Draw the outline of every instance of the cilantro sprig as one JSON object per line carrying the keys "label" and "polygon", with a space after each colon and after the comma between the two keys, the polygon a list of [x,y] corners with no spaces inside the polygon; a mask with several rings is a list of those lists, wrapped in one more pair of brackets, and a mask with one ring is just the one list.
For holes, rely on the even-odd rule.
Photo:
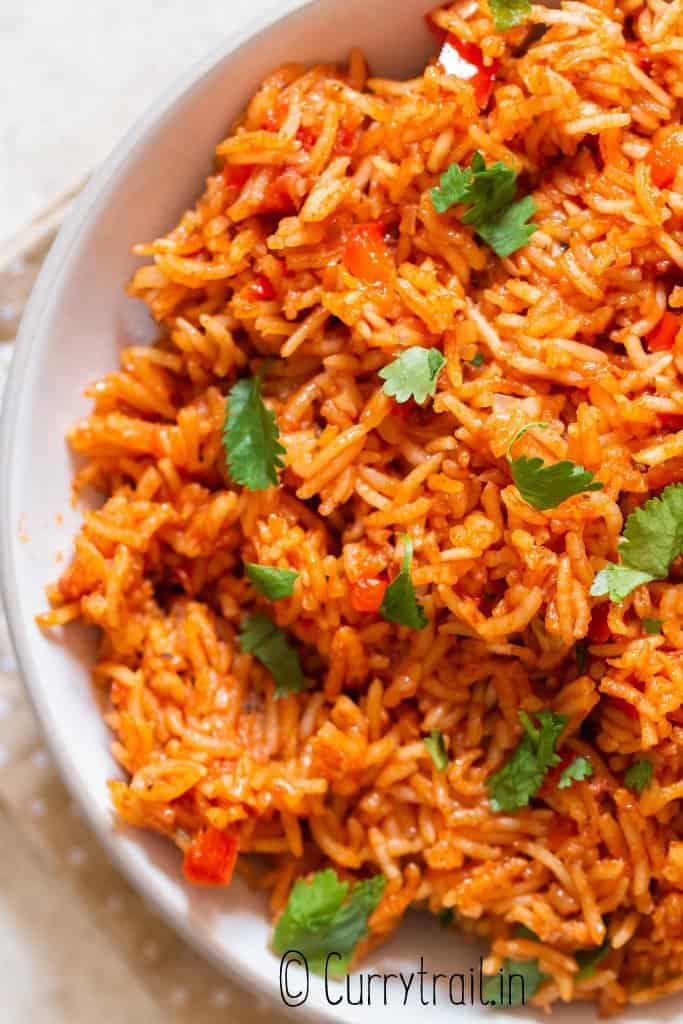
{"label": "cilantro sprig", "polygon": [[419,404],[435,394],[439,374],[447,362],[439,349],[414,346],[405,350],[393,361],[379,371],[379,375],[384,381],[383,392],[402,404],[412,398]]}
{"label": "cilantro sprig", "polygon": [[439,772],[445,772],[448,765],[448,756],[443,735],[439,730],[432,730],[428,736],[424,738],[423,742]]}
{"label": "cilantro sprig", "polygon": [[301,667],[297,650],[291,645],[285,632],[266,616],[259,614],[247,616],[242,625],[239,639],[241,648],[244,652],[253,654],[271,674],[275,683],[275,697],[279,698],[300,692],[305,686],[305,680]]}
{"label": "cilantro sprig", "polygon": [[381,616],[388,621],[417,630],[425,628],[428,624],[428,620],[424,613],[423,609],[416,597],[410,573],[413,551],[412,539],[407,534],[402,537],[404,552],[401,569],[398,575],[387,588],[379,611]]}
{"label": "cilantro sprig", "polygon": [[574,956],[579,967],[579,971],[576,975],[576,980],[582,980],[593,976],[598,965],[607,955],[612,947],[607,936],[600,946],[585,950],[578,951]]}
{"label": "cilantro sprig", "polygon": [[645,632],[651,635],[657,635],[662,633],[663,619],[645,617],[641,621],[641,626]]}
{"label": "cilantro sprig", "polygon": [[274,601],[289,597],[293,594],[295,582],[299,576],[298,571],[260,565],[255,563],[245,563],[245,570],[247,577],[251,580],[258,591],[269,600]]}
{"label": "cilantro sprig", "polygon": [[626,786],[633,790],[640,795],[645,788],[650,785],[654,772],[653,762],[648,759],[641,759],[633,763],[628,769],[625,775],[624,779]]}
{"label": "cilantro sprig", "polygon": [[593,776],[593,769],[591,763],[586,757],[578,756],[564,769],[560,776],[558,783],[558,789],[562,789],[569,788],[574,781],[582,781]]}
{"label": "cilantro sprig", "polygon": [[628,516],[619,546],[620,563],[610,563],[595,576],[591,590],[593,596],[608,595],[613,602],[621,602],[639,585],[667,577],[672,563],[683,551],[683,484],[679,483],[667,486],[658,497],[651,499]]}
{"label": "cilantro sprig", "polygon": [[540,421],[526,424],[515,433],[508,446],[507,457],[513,479],[523,499],[533,507],[541,511],[556,507],[570,497],[582,492],[602,490],[604,484],[594,480],[594,474],[580,465],[566,459],[551,465],[546,465],[541,458],[522,455],[517,458],[512,458],[512,450],[514,446],[525,433],[532,428],[547,429],[550,424]]}
{"label": "cilantro sprig", "polygon": [[514,1008],[524,1005],[536,992],[543,983],[548,980],[548,976],[541,972],[537,960],[515,960],[507,958],[503,962],[501,969],[496,975],[486,976],[482,986],[482,995],[489,1005],[502,1008]]}
{"label": "cilantro sprig", "polygon": [[279,430],[275,415],[263,402],[261,390],[263,374],[262,369],[256,376],[239,380],[234,384],[229,393],[222,437],[227,465],[233,480],[250,490],[263,490],[278,484],[278,470],[284,467],[282,457],[286,450],[279,442]]}
{"label": "cilantro sprig", "polygon": [[367,933],[369,918],[382,897],[386,882],[384,875],[377,875],[370,879],[356,883],[350,891],[348,882],[339,880],[335,871],[329,868],[316,873],[310,881],[298,880],[293,887],[286,907],[276,925],[273,937],[273,950],[281,955],[293,949],[304,955],[310,969],[319,974],[324,974],[327,956],[333,954],[326,970],[332,976],[340,976],[346,973],[356,945]]}
{"label": "cilantro sprig", "polygon": [[494,23],[495,30],[502,33],[523,22],[531,12],[531,0],[489,0],[489,4]]}
{"label": "cilantro sprig", "polygon": [[520,710],[518,714],[524,730],[523,736],[509,761],[499,771],[488,778],[489,804],[494,811],[516,811],[526,806],[541,787],[549,769],[561,762],[555,751],[556,743],[567,721],[567,717],[545,709],[535,713],[536,726],[525,711]]}
{"label": "cilantro sprig", "polygon": [[468,208],[460,218],[462,222],[473,226],[480,237],[501,257],[510,255],[526,244],[538,226],[527,222],[536,210],[535,202],[531,196],[515,201],[517,172],[500,160],[487,167],[483,156],[477,150],[473,155],[469,167],[462,168],[457,163],[451,164],[441,177],[439,185],[431,190],[432,203],[437,213],[443,213],[456,204],[465,204]]}

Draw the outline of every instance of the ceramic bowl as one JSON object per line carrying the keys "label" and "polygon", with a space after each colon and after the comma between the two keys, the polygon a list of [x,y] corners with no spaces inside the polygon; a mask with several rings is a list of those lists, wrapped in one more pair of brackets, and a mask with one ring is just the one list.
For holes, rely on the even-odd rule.
{"label": "ceramic bowl", "polygon": [[[142,304],[126,298],[123,287],[138,262],[130,253],[132,243],[162,235],[202,190],[214,148],[265,75],[280,63],[344,59],[352,45],[363,48],[375,73],[407,77],[420,72],[433,47],[422,16],[434,0],[319,0],[305,5],[289,0],[285,16],[248,26],[237,24],[218,49],[188,74],[136,124],[92,180],[60,234],[46,262],[23,321],[5,401],[0,462],[1,561],[4,596],[20,666],[48,742],[66,782],[94,828],[129,879],[199,949],[246,985],[279,1003],[294,1003],[301,1020],[411,1024],[420,1013],[433,1021],[453,1021],[458,1013],[478,1022],[491,1013],[478,1004],[479,948],[444,930],[427,914],[411,913],[394,937],[346,984],[326,986],[312,976],[305,1001],[306,979],[302,969],[281,970],[280,960],[269,951],[270,924],[264,899],[236,880],[226,891],[193,889],[183,884],[178,850],[160,837],[123,827],[112,817],[106,782],[119,774],[89,675],[96,637],[84,627],[69,625],[61,636],[42,633],[33,620],[46,607],[45,586],[60,574],[59,558],[68,556],[80,516],[69,500],[74,463],[63,438],[68,428],[88,409],[85,386],[116,367],[121,346],[149,342],[156,332]],[[676,1014],[676,1000],[633,1015],[642,1024]],[[403,972],[406,982],[423,964],[424,976],[415,973],[407,994],[401,980],[368,984],[368,973]],[[451,987],[457,1003],[463,975],[465,1005],[452,1005],[448,981],[432,979],[435,973],[456,977]],[[593,1012],[572,1007],[555,1018],[577,1022]],[[535,1019],[533,1012],[521,1010],[516,1020]]]}

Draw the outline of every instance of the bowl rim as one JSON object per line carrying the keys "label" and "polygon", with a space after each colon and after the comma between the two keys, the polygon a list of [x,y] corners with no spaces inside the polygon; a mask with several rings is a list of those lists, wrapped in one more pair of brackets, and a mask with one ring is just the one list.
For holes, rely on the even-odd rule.
{"label": "bowl rim", "polygon": [[[14,428],[24,396],[21,389],[25,371],[33,355],[32,339],[37,335],[52,298],[60,288],[68,251],[77,244],[90,222],[104,207],[150,131],[172,118],[178,105],[199,86],[214,69],[263,32],[287,21],[292,15],[302,13],[325,0],[268,0],[268,6],[257,15],[249,16],[236,28],[227,32],[222,41],[180,73],[141,113],[98,167],[75,202],[43,262],[20,323],[0,411],[0,494],[8,495],[14,458],[18,457],[14,439]],[[11,502],[4,501],[0,510],[0,588],[10,637],[17,659],[20,678],[59,776],[83,814],[89,828],[121,874],[162,919],[194,949],[244,990],[264,997],[287,1017],[293,1018],[297,1010],[277,998],[277,980],[268,988],[248,961],[234,962],[220,955],[207,938],[169,900],[160,881],[142,879],[127,846],[114,830],[108,830],[97,816],[68,752],[53,733],[43,696],[44,686],[32,653],[28,627],[17,598],[19,586],[14,553],[12,510]],[[339,1021],[323,1007],[309,1004],[305,1009],[307,1020],[328,1022]]]}

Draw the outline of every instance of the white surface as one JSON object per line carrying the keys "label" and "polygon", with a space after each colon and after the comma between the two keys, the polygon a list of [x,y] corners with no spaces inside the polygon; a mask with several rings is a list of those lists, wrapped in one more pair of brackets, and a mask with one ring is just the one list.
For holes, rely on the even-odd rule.
{"label": "white surface", "polygon": [[34,218],[50,201],[87,175],[109,152],[131,124],[178,75],[231,32],[235,25],[268,9],[285,9],[283,0],[59,0],[0,0],[0,243]]}

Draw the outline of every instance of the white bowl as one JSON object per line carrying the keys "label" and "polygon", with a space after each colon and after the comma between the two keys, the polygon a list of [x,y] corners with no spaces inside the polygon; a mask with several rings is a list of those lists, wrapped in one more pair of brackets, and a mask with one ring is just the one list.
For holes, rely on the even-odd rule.
{"label": "white bowl", "polygon": [[[179,856],[172,844],[153,835],[121,827],[113,820],[105,782],[118,772],[109,751],[110,736],[102,721],[89,676],[95,637],[83,627],[69,626],[62,637],[45,635],[33,620],[46,607],[45,586],[59,574],[58,553],[68,557],[80,515],[69,503],[73,463],[63,436],[88,405],[82,394],[86,385],[115,367],[120,346],[151,340],[156,332],[141,303],[126,299],[123,287],[137,262],[130,254],[131,244],[163,234],[201,191],[215,146],[265,74],[284,61],[342,60],[352,46],[361,46],[377,73],[408,76],[419,71],[433,48],[421,17],[434,0],[318,0],[301,8],[301,0],[287,0],[289,14],[274,24],[237,28],[213,55],[183,78],[129,133],[88,187],[48,256],[23,322],[6,396],[0,453],[1,560],[4,597],[20,665],[43,729],[65,780],[101,839],[127,876],[196,947],[248,985],[281,1003],[278,959],[268,949],[270,926],[264,901],[237,881],[226,891],[189,889],[182,881]],[[414,972],[423,957],[425,971],[466,974],[478,964],[479,949],[442,930],[427,914],[414,914],[361,972]],[[342,1021],[410,1022],[426,1011],[433,1020],[454,1020],[447,990],[439,983],[437,1006],[432,1005],[432,978],[424,979],[427,1008],[422,1005],[416,977],[404,1007],[402,983],[390,983],[385,1007],[381,984],[373,983],[371,1006],[350,1007],[343,987],[332,986],[329,995],[314,977],[300,1018]],[[642,1024],[676,1015],[676,999],[631,1015]],[[563,1020],[578,1021],[587,1010],[572,1007],[559,1013]],[[465,1010],[476,1021],[490,1012],[475,1004]],[[359,978],[354,977],[351,996],[357,1000]],[[302,987],[291,973],[290,992]],[[521,1011],[516,1019],[533,1019],[531,1012]]]}

